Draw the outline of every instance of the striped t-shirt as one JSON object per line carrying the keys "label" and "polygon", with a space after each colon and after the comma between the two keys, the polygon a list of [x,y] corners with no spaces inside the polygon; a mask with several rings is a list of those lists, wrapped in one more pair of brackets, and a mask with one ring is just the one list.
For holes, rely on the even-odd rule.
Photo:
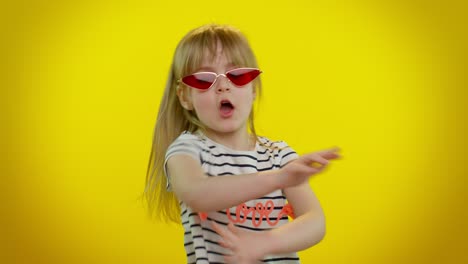
{"label": "striped t-shirt", "polygon": [[[286,203],[286,198],[281,190],[275,190],[269,194],[228,209],[211,212],[195,212],[182,201],[180,201],[181,213],[181,219],[184,231],[184,244],[187,256],[187,263],[203,264],[208,263],[225,263],[223,256],[228,251],[217,243],[221,238],[212,228],[209,221],[213,221],[225,227],[230,221],[240,228],[258,232],[275,228],[288,223],[288,214],[293,212]],[[185,131],[170,145],[166,153],[164,169],[168,180],[167,190],[171,191],[170,178],[166,170],[166,162],[171,156],[179,154],[188,154],[198,161],[206,174],[215,177],[234,177],[241,174],[248,174],[268,170],[279,169],[290,161],[298,157],[297,153],[293,150],[283,141],[271,141],[263,136],[259,138],[268,148],[257,143],[254,151],[244,151],[234,150],[211,140],[200,132],[192,133]],[[297,253],[267,256],[263,259],[264,263],[286,264],[299,263]]]}

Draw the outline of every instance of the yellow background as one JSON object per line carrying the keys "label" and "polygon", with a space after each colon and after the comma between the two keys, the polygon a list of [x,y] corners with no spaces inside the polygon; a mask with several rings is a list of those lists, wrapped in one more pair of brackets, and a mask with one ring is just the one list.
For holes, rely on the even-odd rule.
{"label": "yellow background", "polygon": [[327,219],[327,235],[321,243],[300,253],[303,263],[468,263],[466,168],[467,127],[466,54],[466,7],[458,2],[396,1],[259,1],[14,1],[1,7],[3,66],[1,94],[2,140],[1,150],[2,188],[0,263],[185,263],[181,227],[149,222],[138,199],[142,191],[157,111],[174,49],[181,37],[190,29],[211,22],[231,24],[241,29],[249,39],[263,71],[264,95],[259,104],[256,123],[261,135],[285,140],[300,153],[336,146],[341,147],[344,158],[333,163],[326,172],[311,179],[311,185],[323,205]]}

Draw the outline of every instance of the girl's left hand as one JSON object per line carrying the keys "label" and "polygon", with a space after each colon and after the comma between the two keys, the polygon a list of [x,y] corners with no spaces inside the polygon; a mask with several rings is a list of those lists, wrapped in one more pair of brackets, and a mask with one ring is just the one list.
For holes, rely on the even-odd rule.
{"label": "girl's left hand", "polygon": [[268,248],[270,244],[266,236],[265,232],[257,232],[242,230],[231,223],[228,224],[228,228],[224,228],[212,221],[212,225],[214,229],[222,238],[219,244],[233,253],[224,257],[227,263],[245,264],[262,263],[261,260],[268,252]]}

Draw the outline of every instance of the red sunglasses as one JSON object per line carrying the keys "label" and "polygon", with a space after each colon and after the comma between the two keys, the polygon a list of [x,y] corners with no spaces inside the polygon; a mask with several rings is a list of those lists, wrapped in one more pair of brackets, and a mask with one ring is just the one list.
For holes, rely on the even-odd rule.
{"label": "red sunglasses", "polygon": [[229,79],[229,81],[238,86],[244,86],[253,81],[262,71],[256,68],[237,68],[228,71],[224,74],[217,74],[213,72],[198,72],[184,77],[180,80],[188,86],[198,89],[203,90],[207,90],[213,86],[219,76],[223,76]]}

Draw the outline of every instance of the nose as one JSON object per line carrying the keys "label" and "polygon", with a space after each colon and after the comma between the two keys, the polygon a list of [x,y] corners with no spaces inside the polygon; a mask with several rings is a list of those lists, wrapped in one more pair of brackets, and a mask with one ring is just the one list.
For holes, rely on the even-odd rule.
{"label": "nose", "polygon": [[[216,90],[218,93],[230,91],[230,82],[228,78],[223,74],[219,75],[221,76],[218,76],[216,85]],[[221,77],[223,78],[220,78]]]}

